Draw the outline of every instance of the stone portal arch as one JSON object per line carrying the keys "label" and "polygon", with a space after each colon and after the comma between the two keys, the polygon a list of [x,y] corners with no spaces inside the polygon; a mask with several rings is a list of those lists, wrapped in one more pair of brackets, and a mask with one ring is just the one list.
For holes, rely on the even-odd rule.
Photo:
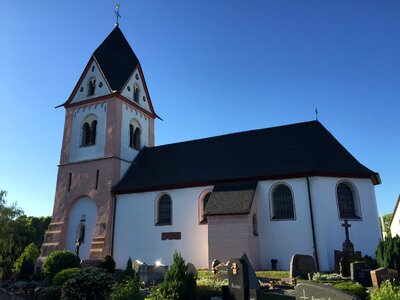
{"label": "stone portal arch", "polygon": [[76,201],[70,212],[68,219],[68,227],[67,236],[66,249],[71,251],[75,251],[75,246],[77,238],[78,231],[82,231],[81,227],[83,222],[85,228],[84,231],[84,238],[81,242],[79,253],[79,255],[82,260],[89,259],[90,250],[92,245],[93,236],[96,222],[97,210],[96,203],[89,197],[83,197]]}

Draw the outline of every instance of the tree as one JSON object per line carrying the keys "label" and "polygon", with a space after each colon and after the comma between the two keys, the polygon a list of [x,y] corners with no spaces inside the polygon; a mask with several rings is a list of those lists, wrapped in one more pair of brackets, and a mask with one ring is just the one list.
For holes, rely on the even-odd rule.
{"label": "tree", "polygon": [[14,264],[14,269],[17,276],[17,278],[24,279],[29,279],[29,278],[34,272],[34,268],[30,269],[30,268],[34,266],[40,254],[38,247],[32,242],[27,246],[19,257]]}
{"label": "tree", "polygon": [[159,300],[163,299],[164,300],[191,300],[195,299],[196,291],[196,280],[193,275],[186,272],[187,266],[185,262],[180,253],[175,252],[173,256],[173,263],[168,269],[164,276],[164,280],[159,286],[156,292],[155,299]]}
{"label": "tree", "polygon": [[23,250],[25,246],[24,245],[23,239],[21,239],[21,234],[23,231],[24,227],[21,223],[15,220],[20,216],[23,215],[23,211],[17,207],[15,202],[11,206],[7,206],[6,198],[7,192],[2,190],[0,192],[0,256],[2,257],[1,266],[0,264],[2,278],[6,279],[10,277],[12,273],[12,269],[13,263]]}
{"label": "tree", "polygon": [[383,221],[383,225],[382,232],[384,232],[388,235],[391,234],[390,225],[392,218],[393,214],[391,213],[390,213],[382,216]]}

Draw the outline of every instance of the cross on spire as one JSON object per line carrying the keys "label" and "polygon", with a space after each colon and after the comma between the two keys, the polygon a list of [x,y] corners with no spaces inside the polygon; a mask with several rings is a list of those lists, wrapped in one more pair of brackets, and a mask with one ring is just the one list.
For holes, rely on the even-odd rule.
{"label": "cross on spire", "polygon": [[114,11],[116,15],[116,20],[115,27],[118,27],[119,25],[119,18],[121,18],[121,17],[120,13],[119,15],[120,3],[117,3],[116,6],[116,10],[114,10]]}
{"label": "cross on spire", "polygon": [[344,224],[340,225],[345,228],[345,231],[346,241],[349,241],[349,227],[352,227],[350,226],[352,225],[348,224],[348,220],[346,218],[344,221]]}
{"label": "cross on spire", "polygon": [[316,106],[315,111],[316,117],[316,121],[318,121],[318,109]]}

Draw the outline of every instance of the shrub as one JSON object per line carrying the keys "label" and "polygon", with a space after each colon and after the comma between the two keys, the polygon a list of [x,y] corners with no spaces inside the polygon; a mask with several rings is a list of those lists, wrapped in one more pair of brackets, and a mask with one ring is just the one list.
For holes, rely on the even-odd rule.
{"label": "shrub", "polygon": [[133,276],[135,277],[125,279],[122,283],[117,283],[112,286],[111,293],[111,299],[114,300],[131,300],[141,299],[140,292],[140,286],[139,277],[137,276]]}
{"label": "shrub", "polygon": [[400,237],[398,236],[394,237],[388,236],[385,240],[381,241],[378,246],[376,252],[377,261],[380,267],[385,267],[395,269],[400,271]]}
{"label": "shrub", "polygon": [[373,290],[370,297],[371,300],[399,300],[400,298],[400,287],[393,284],[389,281],[384,281],[378,289]]}
{"label": "shrub", "polygon": [[212,297],[221,297],[222,295],[222,286],[224,285],[228,285],[228,280],[215,280],[211,278],[201,277],[203,278],[197,279],[197,298],[195,299],[209,299]]}
{"label": "shrub", "polygon": [[88,268],[81,270],[77,273],[70,279],[63,284],[62,289],[62,298],[60,298],[64,300],[87,299],[107,299],[109,293],[113,282],[113,277],[103,269],[95,268]]}
{"label": "shrub", "polygon": [[341,276],[339,274],[335,273],[328,273],[326,274],[317,272],[313,274],[312,280],[315,281],[335,281],[342,280]]}
{"label": "shrub", "polygon": [[114,260],[110,255],[106,255],[103,259],[101,263],[100,268],[105,269],[108,273],[112,274],[116,274],[115,273],[116,264]]}
{"label": "shrub", "polygon": [[60,286],[60,287],[67,281],[73,277],[79,272],[79,268],[67,268],[69,269],[65,269],[59,272],[54,276],[52,284],[54,286]]}
{"label": "shrub", "polygon": [[126,269],[124,271],[123,276],[124,280],[126,278],[134,278],[135,276],[135,270],[133,268],[132,261],[130,257],[129,256],[129,260],[128,258]]}
{"label": "shrub", "polygon": [[65,269],[71,268],[78,267],[80,262],[79,258],[77,258],[75,254],[69,251],[65,250],[59,250],[51,253],[44,261],[42,267],[43,273],[45,277],[49,279],[50,282],[52,282],[54,276],[59,272]]}
{"label": "shrub", "polygon": [[334,287],[345,291],[355,295],[361,298],[362,299],[366,299],[368,295],[367,290],[366,288],[365,288],[361,285],[360,284],[348,281],[347,282],[343,282],[337,283],[333,285]]}
{"label": "shrub", "polygon": [[61,287],[49,287],[45,288],[38,293],[38,300],[53,300],[60,299],[61,295]]}
{"label": "shrub", "polygon": [[156,291],[155,295],[153,297],[158,300],[182,300],[180,299],[190,300],[195,299],[196,291],[196,281],[192,274],[186,274],[186,265],[185,261],[179,253],[175,251],[173,258],[173,264],[169,268],[164,277],[164,281],[160,284]]}
{"label": "shrub", "polygon": [[16,274],[18,279],[29,279],[34,273],[34,266],[40,254],[38,247],[33,242],[26,246],[24,250],[14,264],[14,270]]}

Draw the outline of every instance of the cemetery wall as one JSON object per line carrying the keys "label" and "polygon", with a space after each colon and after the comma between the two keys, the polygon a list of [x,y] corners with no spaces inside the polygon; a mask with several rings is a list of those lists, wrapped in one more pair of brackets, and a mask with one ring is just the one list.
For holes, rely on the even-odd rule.
{"label": "cemetery wall", "polygon": [[[113,255],[118,268],[125,268],[128,258],[137,259],[150,265],[159,259],[164,264],[168,265],[172,263],[172,256],[175,250],[179,250],[184,258],[198,267],[204,267],[209,268],[208,259],[208,225],[200,225],[198,217],[198,203],[201,193],[205,190],[212,189],[212,186],[199,187],[165,191],[171,196],[172,202],[172,225],[160,226],[155,225],[156,219],[156,199],[163,192],[150,192],[121,195],[117,195],[114,236],[114,248]],[[161,232],[181,232],[181,240],[161,240]]]}

